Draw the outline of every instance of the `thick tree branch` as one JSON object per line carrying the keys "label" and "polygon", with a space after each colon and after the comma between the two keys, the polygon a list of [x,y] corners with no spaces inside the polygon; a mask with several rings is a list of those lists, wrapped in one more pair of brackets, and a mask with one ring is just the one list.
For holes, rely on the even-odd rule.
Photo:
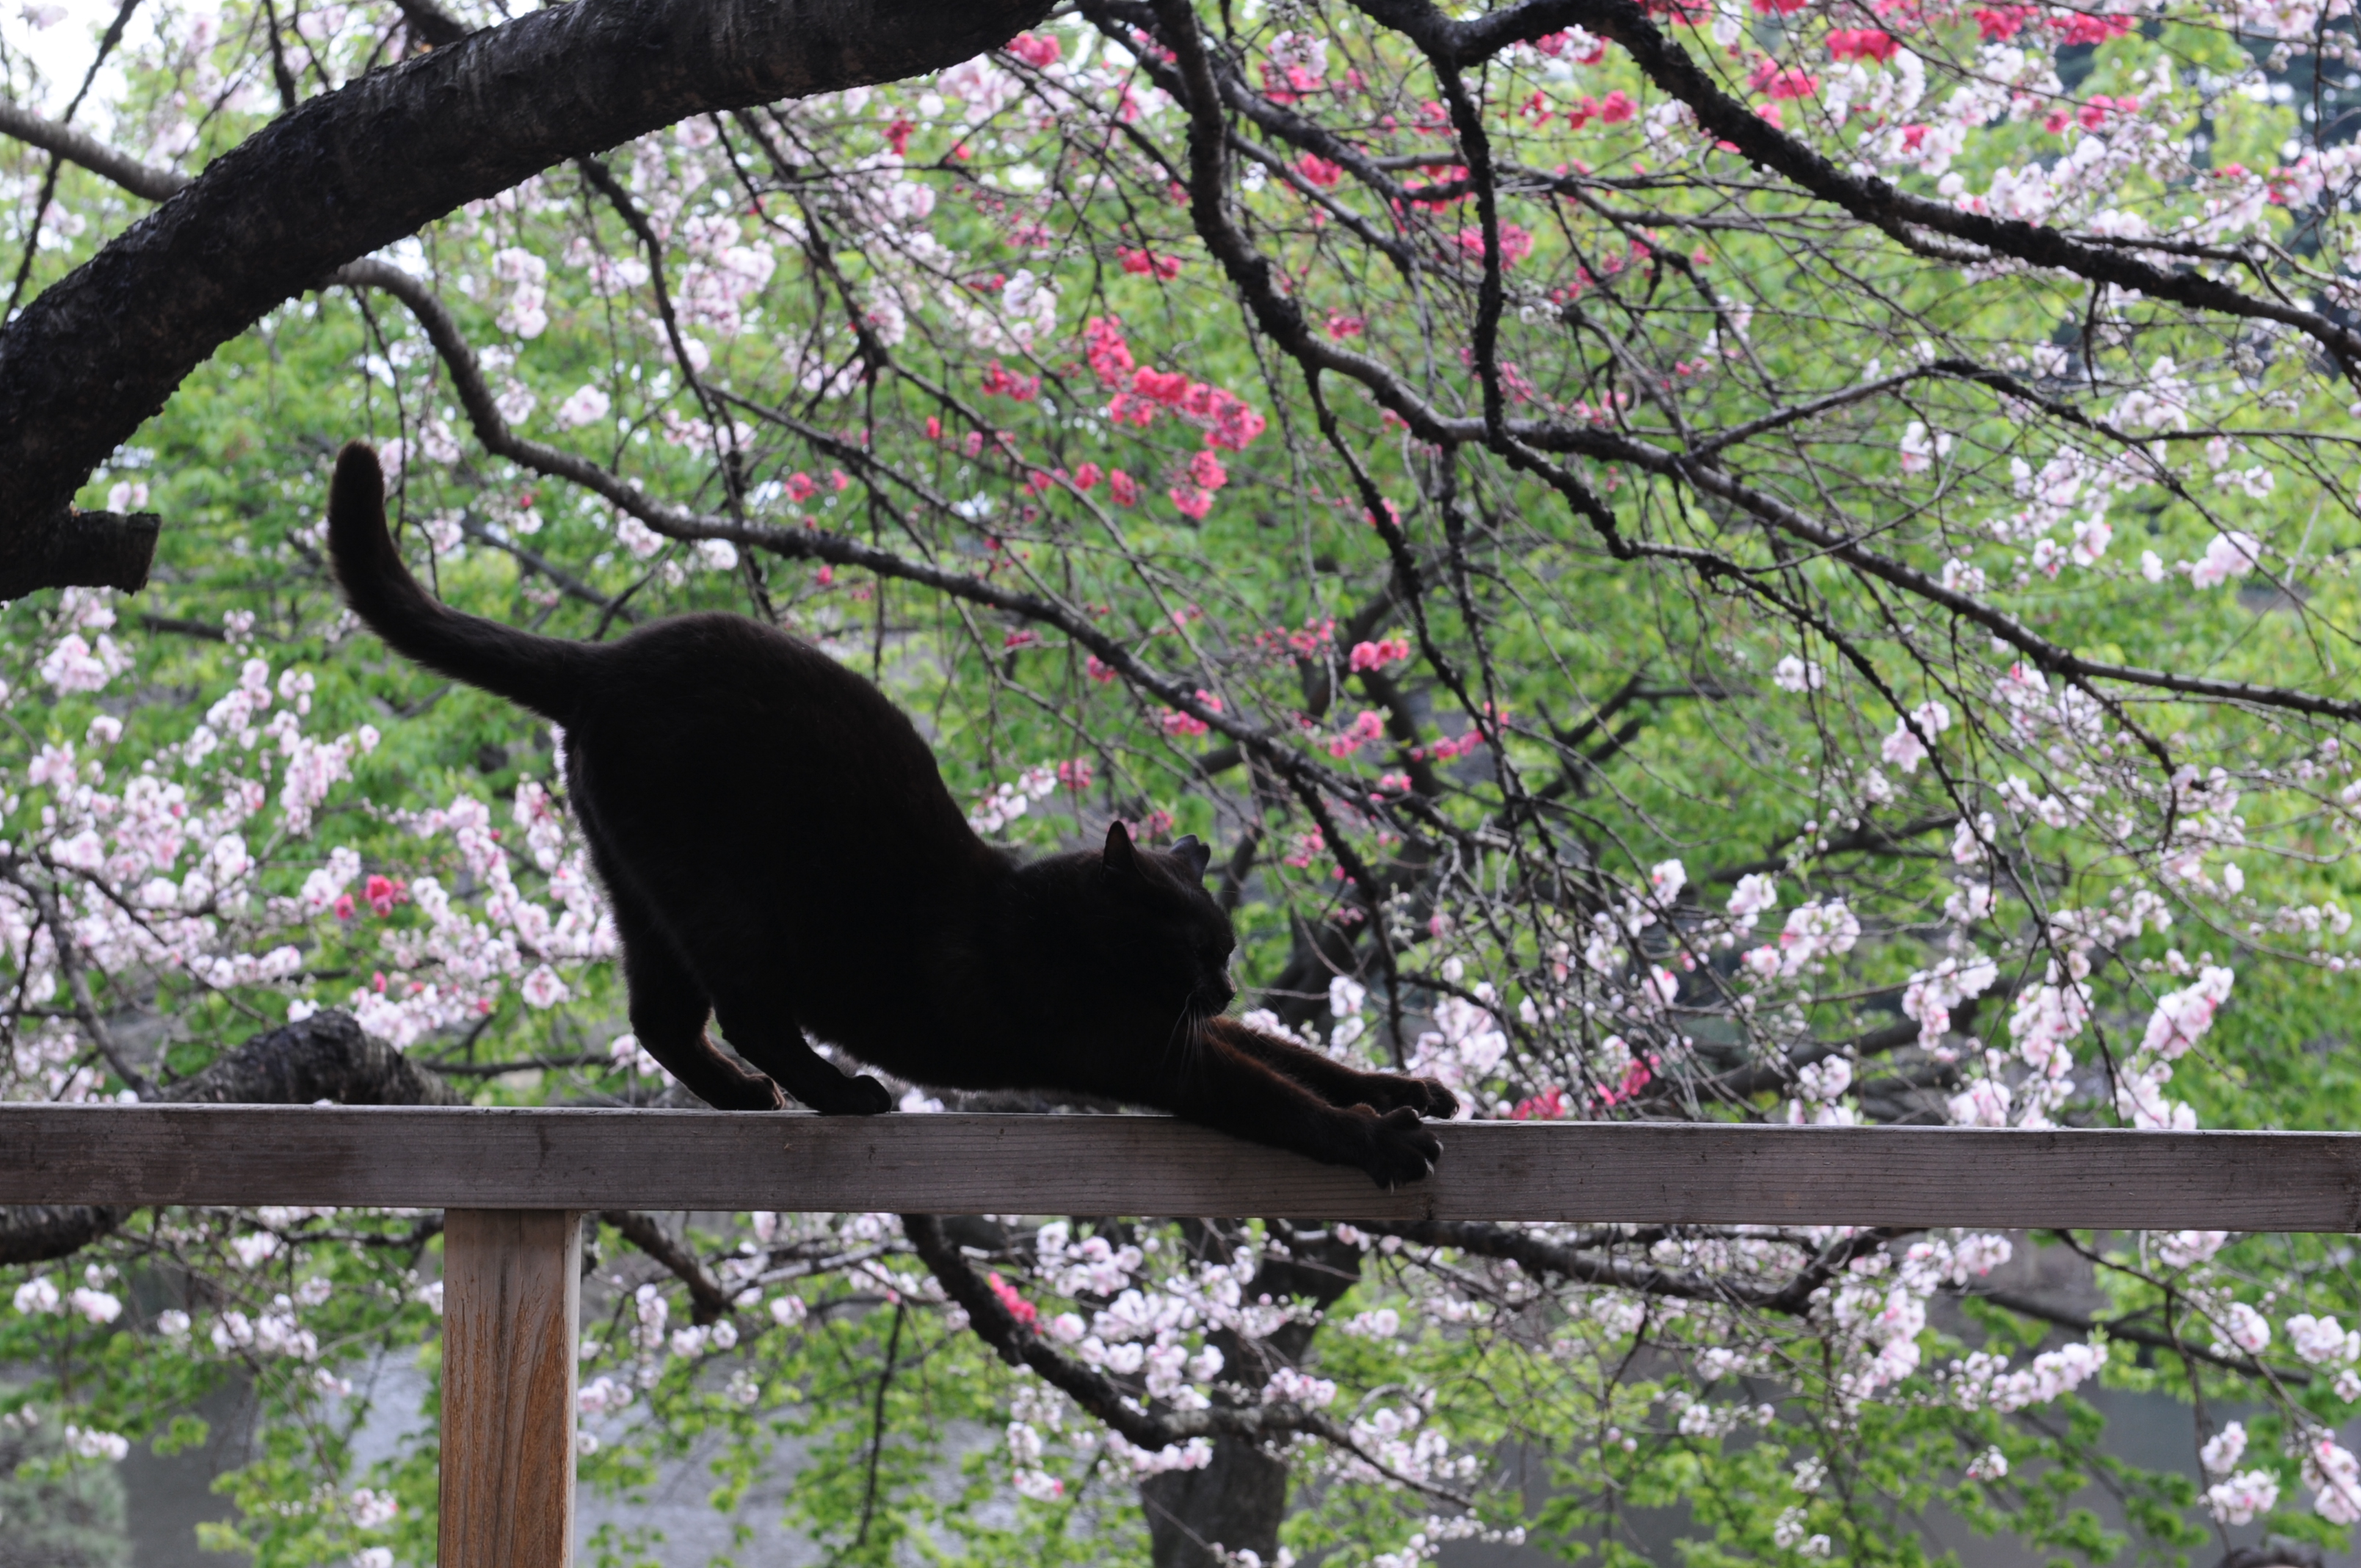
{"label": "thick tree branch", "polygon": [[[365,1035],[350,1014],[334,1009],[255,1037],[203,1071],[143,1097],[149,1102],[243,1104],[310,1104],[324,1100],[344,1104],[455,1105],[466,1102],[459,1093],[386,1044]],[[0,1208],[0,1264],[30,1263],[67,1255],[116,1230],[132,1212],[129,1209],[89,1206],[16,1206]]]}
{"label": "thick tree branch", "polygon": [[431,48],[442,48],[459,42],[475,30],[442,10],[430,0],[395,0],[412,32]]}
{"label": "thick tree branch", "polygon": [[[0,522],[0,602],[47,586],[104,587],[134,593],[145,586],[160,531],[160,516],[151,512],[127,514],[80,510],[67,504],[38,516],[24,516]],[[5,512],[7,502],[0,499],[0,512]]]}
{"label": "thick tree branch", "polygon": [[83,525],[65,510],[71,495],[218,345],[346,262],[386,246],[468,201],[493,195],[549,167],[696,115],[905,77],[954,63],[1000,43],[1047,11],[1047,0],[995,0],[949,8],[933,0],[577,0],[468,37],[309,101],[216,160],[196,180],[32,303],[0,333],[0,599],[48,586],[125,582],[121,526]]}

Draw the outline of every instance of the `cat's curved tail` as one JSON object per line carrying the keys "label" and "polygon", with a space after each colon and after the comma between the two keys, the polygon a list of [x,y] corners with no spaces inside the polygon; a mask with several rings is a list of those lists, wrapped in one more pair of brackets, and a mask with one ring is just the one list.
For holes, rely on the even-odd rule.
{"label": "cat's curved tail", "polygon": [[386,526],[382,474],[374,450],[353,441],[339,455],[332,487],[329,514],[329,548],[336,576],[350,607],[389,646],[432,670],[508,698],[562,725],[571,722],[601,650],[590,644],[546,637],[450,609],[427,593],[405,566]]}

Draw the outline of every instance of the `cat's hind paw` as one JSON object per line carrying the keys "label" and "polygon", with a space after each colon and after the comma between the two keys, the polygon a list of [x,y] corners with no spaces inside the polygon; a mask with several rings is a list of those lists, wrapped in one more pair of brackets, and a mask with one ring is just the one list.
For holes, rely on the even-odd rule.
{"label": "cat's hind paw", "polygon": [[1442,1141],[1422,1125],[1419,1111],[1408,1105],[1371,1117],[1374,1123],[1365,1169],[1381,1189],[1390,1190],[1428,1177],[1442,1155]]}
{"label": "cat's hind paw", "polygon": [[892,1111],[896,1103],[893,1094],[874,1077],[862,1075],[843,1078],[840,1088],[831,1086],[825,1103],[816,1103],[811,1107],[824,1114],[873,1115]]}
{"label": "cat's hind paw", "polygon": [[772,1080],[759,1074],[733,1073],[729,1080],[706,1082],[696,1092],[715,1109],[728,1111],[780,1111],[789,1107],[787,1098]]}

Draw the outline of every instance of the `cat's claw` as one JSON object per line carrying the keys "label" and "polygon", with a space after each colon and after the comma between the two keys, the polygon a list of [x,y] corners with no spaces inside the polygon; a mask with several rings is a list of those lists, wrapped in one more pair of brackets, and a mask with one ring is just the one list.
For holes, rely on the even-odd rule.
{"label": "cat's claw", "polygon": [[1431,1174],[1443,1151],[1440,1140],[1422,1125],[1419,1110],[1402,1105],[1374,1118],[1368,1158],[1364,1168],[1380,1188],[1389,1190],[1422,1179]]}

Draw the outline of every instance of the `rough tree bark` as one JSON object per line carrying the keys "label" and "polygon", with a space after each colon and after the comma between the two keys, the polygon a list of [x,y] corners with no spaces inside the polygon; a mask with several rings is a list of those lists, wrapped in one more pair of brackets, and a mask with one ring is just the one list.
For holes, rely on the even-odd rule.
{"label": "rough tree bark", "polygon": [[153,520],[71,511],[73,492],[215,348],[344,263],[379,249],[469,201],[489,196],[552,166],[697,115],[906,77],[952,64],[995,46],[1048,12],[1043,0],[575,0],[475,34],[306,102],[225,155],[0,330],[0,600],[51,585],[137,586],[155,539]]}
{"label": "rough tree bark", "polygon": [[[351,1014],[333,1009],[255,1037],[198,1074],[149,1094],[148,1102],[265,1104],[310,1104],[324,1099],[345,1104],[456,1105],[467,1102],[446,1081],[414,1064],[387,1044],[366,1036]],[[133,1211],[119,1207],[28,1205],[0,1208],[0,1264],[28,1263],[67,1255],[115,1230]]]}

